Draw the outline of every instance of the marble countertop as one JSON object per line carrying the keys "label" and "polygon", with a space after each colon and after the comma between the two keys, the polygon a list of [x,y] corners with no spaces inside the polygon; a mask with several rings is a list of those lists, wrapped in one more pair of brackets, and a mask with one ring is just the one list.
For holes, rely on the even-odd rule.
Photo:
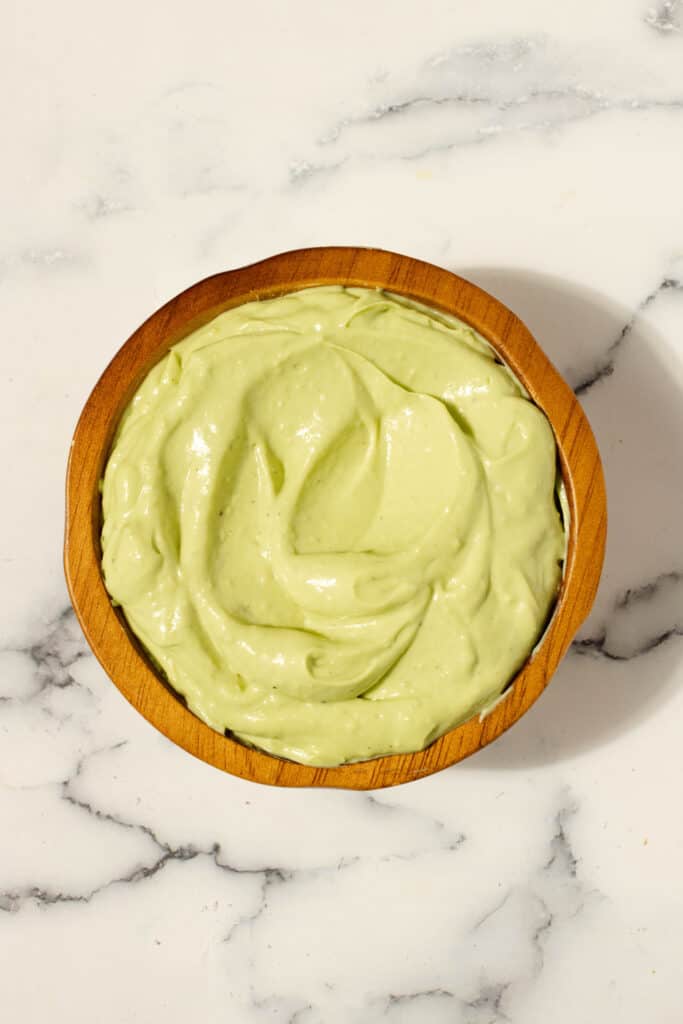
{"label": "marble countertop", "polygon": [[[575,1024],[681,1022],[682,885],[683,553],[681,545],[683,400],[683,4],[678,0],[582,0],[566,5],[530,0],[312,3],[119,3],[105,12],[82,0],[9,2],[1,44],[4,81],[0,287],[3,317],[1,392],[4,497],[0,505],[0,1010],[7,1021],[97,1024],[208,1022],[308,1024]],[[606,568],[595,610],[547,692],[524,720],[487,750],[433,778],[377,794],[271,790],[223,775],[174,748],[127,705],[91,656],[69,608],[61,567],[64,470],[69,441],[81,406],[103,366],[140,321],[181,288],[207,275],[290,248],[330,243],[375,245],[421,257],[457,271],[493,292],[523,317],[582,399],[604,456],[611,514]]]}

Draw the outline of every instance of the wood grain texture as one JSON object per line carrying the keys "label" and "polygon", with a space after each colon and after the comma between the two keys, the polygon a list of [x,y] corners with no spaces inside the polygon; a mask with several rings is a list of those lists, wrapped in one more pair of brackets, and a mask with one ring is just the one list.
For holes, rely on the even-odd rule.
{"label": "wood grain texture", "polygon": [[[187,289],[152,315],[119,350],[97,383],[84,408],[73,439],[67,473],[66,496],[65,574],[74,609],[93,652],[121,692],[148,721],[185,750],[221,769],[247,779],[280,786],[321,786],[366,789],[390,786],[426,776],[464,758],[491,742],[522,716],[542,692],[591,607],[598,586],[606,536],[606,497],[600,458],[591,428],[576,398],[521,321],[511,311],[483,290],[447,271],[408,257],[373,249],[329,247],[285,253],[244,268],[215,275]],[[101,573],[99,484],[118,420],[142,379],[170,346],[223,311],[250,300],[267,298],[300,288],[326,284],[384,288],[461,318],[487,339],[508,364],[549,419],[555,432],[570,509],[568,551],[564,578],[555,613],[540,648],[518,673],[506,696],[483,721],[478,716],[452,730],[423,751],[330,768],[302,766],[249,748],[212,730],[189,711],[151,665],[121,614],[112,607]]]}

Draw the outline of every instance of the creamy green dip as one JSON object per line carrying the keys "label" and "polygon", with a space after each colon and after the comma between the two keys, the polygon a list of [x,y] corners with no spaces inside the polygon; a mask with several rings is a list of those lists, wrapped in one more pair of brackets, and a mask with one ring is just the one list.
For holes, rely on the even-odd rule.
{"label": "creamy green dip", "polygon": [[103,480],[103,567],[107,588],[144,646],[192,711],[217,731],[228,730],[246,743],[299,762],[322,766],[418,749],[494,701],[530,653],[549,616],[561,577],[565,533],[555,501],[556,447],[548,421],[479,336],[464,324],[380,291],[321,286],[229,310],[173,347],[142,383],[119,426]]}

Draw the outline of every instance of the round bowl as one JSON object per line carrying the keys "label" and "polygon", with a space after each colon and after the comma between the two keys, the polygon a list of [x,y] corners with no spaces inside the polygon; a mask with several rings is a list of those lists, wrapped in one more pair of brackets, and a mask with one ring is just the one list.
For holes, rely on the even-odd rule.
{"label": "round bowl", "polygon": [[[65,574],[74,609],[93,652],[122,694],[149,722],[186,751],[227,772],[246,779],[281,786],[316,786],[372,789],[403,783],[441,770],[487,745],[519,719],[541,694],[590,609],[599,583],[606,535],[606,497],[601,463],[592,430],[573,392],[557,372],[523,323],[503,304],[474,285],[445,270],[411,258],[379,250],[350,247],[311,248],[282,254],[252,265],[213,276],[190,287],[153,314],[119,350],[95,386],[81,414],[72,443],[66,482]],[[553,616],[540,644],[490,712],[457,726],[422,751],[331,767],[303,766],[248,747],[213,730],[194,715],[154,668],[119,610],[113,607],[102,578],[100,541],[101,523],[100,481],[119,418],[145,375],[169,347],[223,311],[247,301],[268,298],[310,286],[333,284],[386,289],[460,318],[486,338],[548,418],[554,430],[569,507],[568,547],[563,581]]]}

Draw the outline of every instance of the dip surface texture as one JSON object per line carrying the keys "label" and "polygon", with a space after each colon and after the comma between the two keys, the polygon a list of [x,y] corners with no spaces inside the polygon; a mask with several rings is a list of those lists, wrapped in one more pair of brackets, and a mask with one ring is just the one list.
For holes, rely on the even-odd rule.
{"label": "dip surface texture", "polygon": [[229,310],[173,347],[143,382],[121,421],[104,476],[102,549],[106,586],[140,640],[192,711],[216,730],[302,764],[327,765],[419,749],[495,700],[527,657],[545,626],[560,583],[565,537],[555,500],[556,446],[549,423],[481,338],[467,325],[379,291],[321,286]]}

